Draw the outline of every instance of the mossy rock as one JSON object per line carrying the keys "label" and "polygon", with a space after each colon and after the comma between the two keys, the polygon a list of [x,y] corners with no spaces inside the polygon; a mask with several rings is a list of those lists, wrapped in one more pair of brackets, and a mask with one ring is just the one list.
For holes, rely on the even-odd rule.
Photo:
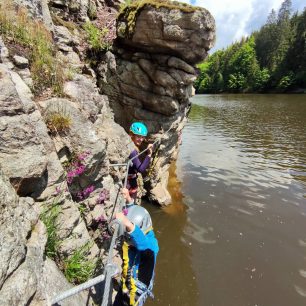
{"label": "mossy rock", "polygon": [[156,8],[165,8],[171,10],[179,10],[186,13],[192,13],[196,11],[201,9],[200,7],[196,7],[188,4],[176,1],[166,0],[136,0],[129,4],[125,4],[121,9],[118,16],[118,21],[124,21],[119,23],[118,32],[119,37],[131,37],[134,31],[136,23],[137,17],[140,13],[145,7],[150,6]]}

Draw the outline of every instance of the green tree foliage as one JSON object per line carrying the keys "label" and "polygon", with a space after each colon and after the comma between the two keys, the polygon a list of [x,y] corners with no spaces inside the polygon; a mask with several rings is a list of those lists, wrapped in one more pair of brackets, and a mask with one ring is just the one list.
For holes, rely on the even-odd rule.
{"label": "green tree foliage", "polygon": [[293,85],[302,88],[306,88],[306,7],[302,13],[299,17],[296,13],[292,19],[292,26],[295,30],[295,34],[289,47],[288,51],[284,60],[283,65],[287,75],[291,73],[294,77],[294,81]]}
{"label": "green tree foliage", "polygon": [[276,91],[280,92],[297,89],[306,89],[306,8],[302,14],[296,13],[292,15],[291,0],[285,0],[282,4],[278,12],[272,10],[265,25],[258,31],[254,32],[248,38],[244,38],[224,49],[216,52],[208,57],[205,62],[201,63],[198,67],[200,71],[199,76],[194,85],[197,93],[240,92],[253,92]]}

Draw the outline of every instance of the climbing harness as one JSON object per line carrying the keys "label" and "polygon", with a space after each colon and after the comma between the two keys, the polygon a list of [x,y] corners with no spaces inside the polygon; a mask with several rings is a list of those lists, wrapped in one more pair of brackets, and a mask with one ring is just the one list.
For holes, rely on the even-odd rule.
{"label": "climbing harness", "polygon": [[[107,260],[104,269],[104,273],[84,283],[74,287],[60,294],[51,300],[51,305],[56,305],[61,301],[78,293],[84,290],[94,286],[104,281],[104,288],[103,297],[102,301],[101,306],[107,306],[109,302],[111,287],[111,279],[119,273],[118,267],[112,262],[113,256],[113,252],[117,238],[121,235],[122,229],[120,231],[120,223],[114,221],[113,230],[113,234],[112,238],[108,252]],[[147,296],[153,296],[151,291],[153,286],[153,277],[150,284],[147,288],[146,284],[142,286],[138,280],[138,285],[137,290],[139,297],[136,303],[137,306],[142,306]],[[148,147],[134,157],[128,160],[126,164],[112,164],[109,166],[115,167],[119,167],[121,166],[126,167],[126,173],[124,182],[123,186],[125,189],[127,185],[128,175],[128,170],[133,160],[148,150]],[[153,143],[153,146],[159,142],[170,130],[172,126],[159,138]],[[118,201],[120,186],[119,188],[114,205],[111,217],[113,215]],[[124,207],[125,203],[120,203],[119,211]]]}

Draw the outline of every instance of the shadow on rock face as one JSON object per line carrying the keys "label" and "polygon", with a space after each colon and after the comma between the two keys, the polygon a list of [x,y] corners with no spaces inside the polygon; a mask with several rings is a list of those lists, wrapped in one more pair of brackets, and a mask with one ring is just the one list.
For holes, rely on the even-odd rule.
{"label": "shadow on rock face", "polygon": [[40,196],[47,186],[48,180],[48,170],[46,169],[40,177],[18,178],[10,178],[10,182],[13,186],[16,191],[17,194],[22,197],[29,197],[27,196],[34,198],[34,199]]}

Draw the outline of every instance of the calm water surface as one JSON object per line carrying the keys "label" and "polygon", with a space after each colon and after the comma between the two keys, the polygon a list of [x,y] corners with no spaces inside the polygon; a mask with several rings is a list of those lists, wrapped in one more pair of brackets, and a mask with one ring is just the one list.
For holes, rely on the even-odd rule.
{"label": "calm water surface", "polygon": [[156,269],[155,300],[146,305],[256,306],[306,306],[306,99],[305,95],[201,95],[193,98],[193,104],[188,123],[183,133],[183,140],[178,161],[172,169],[172,174],[169,185],[173,196],[173,205],[166,209],[162,210],[149,206],[160,245],[160,252]]}

